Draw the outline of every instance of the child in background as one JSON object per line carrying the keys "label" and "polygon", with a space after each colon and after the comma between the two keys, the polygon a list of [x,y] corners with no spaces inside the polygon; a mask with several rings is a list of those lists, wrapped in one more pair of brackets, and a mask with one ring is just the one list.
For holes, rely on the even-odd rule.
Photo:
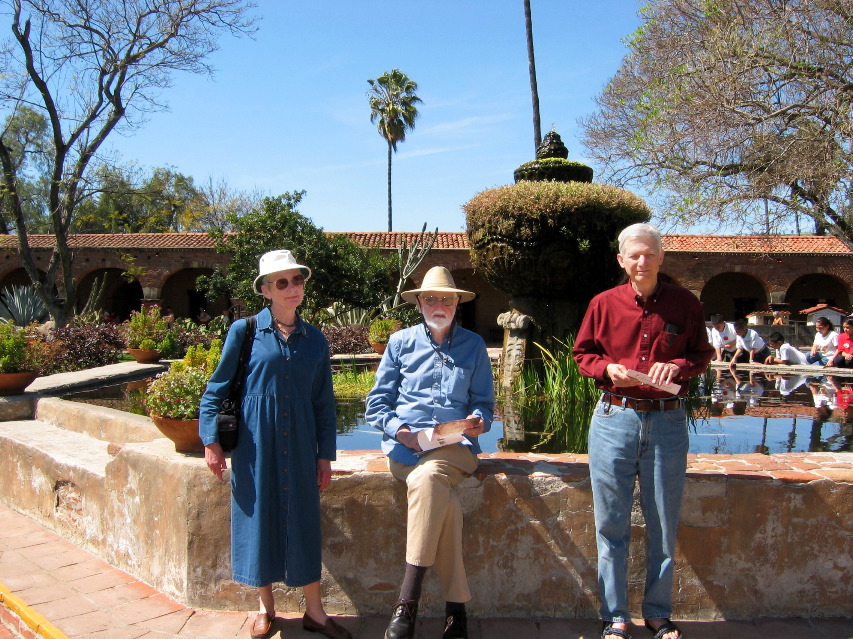
{"label": "child in background", "polygon": [[834,358],[827,366],[842,368],[853,368],[853,316],[846,318],[843,324],[844,332],[839,334],[838,339],[838,347],[837,352]]}
{"label": "child in background", "polygon": [[742,318],[734,321],[734,327],[737,337],[736,343],[737,349],[734,354],[733,358],[733,362],[743,362],[747,360],[743,359],[744,354],[748,353],[748,360],[749,363],[764,363],[767,358],[771,353],[769,348],[759,334],[753,329],[748,328],[748,324],[746,320]]}
{"label": "child in background", "polygon": [[827,365],[835,358],[839,334],[835,331],[831,321],[825,317],[819,317],[815,322],[816,332],[813,345],[807,358],[808,364]]}
{"label": "child in background", "polygon": [[767,342],[770,347],[776,350],[775,356],[771,354],[765,360],[764,364],[806,365],[808,363],[806,355],[799,350],[788,343],[784,342],[784,338],[780,332],[775,332],[768,336]]}
{"label": "child in background", "polygon": [[710,317],[712,327],[709,334],[710,341],[715,350],[715,361],[729,361],[733,359],[734,354],[737,349],[736,342],[737,336],[733,324],[725,322],[723,314],[715,314]]}

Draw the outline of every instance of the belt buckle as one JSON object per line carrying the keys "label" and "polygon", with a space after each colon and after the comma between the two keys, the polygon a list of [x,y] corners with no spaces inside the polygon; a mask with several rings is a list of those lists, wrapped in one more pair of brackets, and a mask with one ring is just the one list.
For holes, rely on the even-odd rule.
{"label": "belt buckle", "polygon": [[635,412],[652,412],[655,410],[654,403],[657,400],[643,399],[635,399]]}

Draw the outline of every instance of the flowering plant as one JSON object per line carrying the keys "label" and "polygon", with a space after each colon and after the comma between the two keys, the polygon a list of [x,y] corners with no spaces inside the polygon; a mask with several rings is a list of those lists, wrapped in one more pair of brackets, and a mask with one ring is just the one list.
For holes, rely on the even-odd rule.
{"label": "flowering plant", "polygon": [[126,324],[127,347],[135,349],[140,348],[147,348],[156,349],[166,337],[168,332],[168,321],[161,316],[160,309],[156,306],[147,307],[143,305],[140,311],[133,311],[129,320]]}
{"label": "flowering plant", "polygon": [[0,373],[15,373],[34,370],[30,365],[28,354],[30,341],[24,330],[10,323],[0,322]]}
{"label": "flowering plant", "polygon": [[387,343],[391,334],[402,329],[402,322],[394,318],[383,317],[373,321],[370,325],[368,335],[369,342],[374,343]]}
{"label": "flowering plant", "polygon": [[157,376],[148,387],[145,402],[149,414],[176,419],[197,419],[199,415],[199,406],[201,397],[219,361],[221,354],[222,341],[217,339],[212,341],[209,348],[199,345],[191,346],[182,360],[173,362],[169,370]]}

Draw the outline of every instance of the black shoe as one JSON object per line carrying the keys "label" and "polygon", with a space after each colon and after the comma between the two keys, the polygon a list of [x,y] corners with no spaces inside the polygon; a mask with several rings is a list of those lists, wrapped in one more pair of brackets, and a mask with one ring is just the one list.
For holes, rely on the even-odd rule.
{"label": "black shoe", "polygon": [[412,639],[414,636],[418,605],[416,601],[401,601],[397,602],[388,627],[384,635],[385,639]]}
{"label": "black shoe", "polygon": [[451,615],[446,618],[446,625],[443,634],[442,639],[468,639],[467,628],[467,615],[463,614],[459,615]]}

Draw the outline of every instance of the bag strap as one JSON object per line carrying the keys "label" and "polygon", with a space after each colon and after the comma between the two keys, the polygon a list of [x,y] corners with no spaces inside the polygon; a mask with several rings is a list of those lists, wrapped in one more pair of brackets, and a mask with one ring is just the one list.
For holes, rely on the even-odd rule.
{"label": "bag strap", "polygon": [[234,407],[238,404],[245,379],[245,369],[250,357],[252,344],[256,330],[257,322],[257,317],[254,314],[246,319],[246,330],[243,340],[237,366],[227,401]]}

